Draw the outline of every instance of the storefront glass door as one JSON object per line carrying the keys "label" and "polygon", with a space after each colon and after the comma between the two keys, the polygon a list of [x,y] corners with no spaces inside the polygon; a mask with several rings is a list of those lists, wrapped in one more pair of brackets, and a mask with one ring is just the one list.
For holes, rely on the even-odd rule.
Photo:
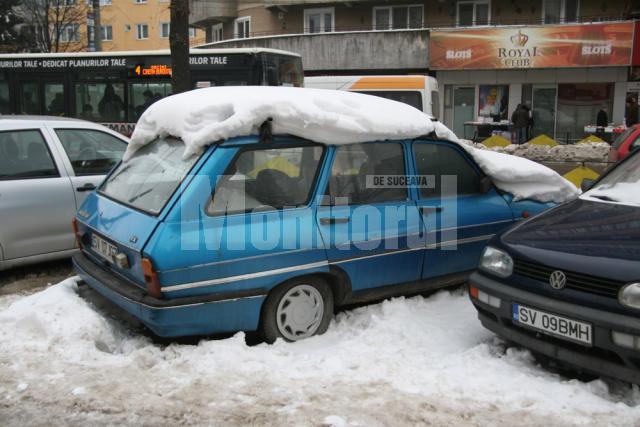
{"label": "storefront glass door", "polygon": [[454,87],[453,101],[454,105],[453,124],[453,130],[455,134],[461,137],[465,136],[464,129],[464,124],[465,122],[474,120],[475,100],[475,87]]}
{"label": "storefront glass door", "polygon": [[556,93],[557,91],[555,86],[534,86],[532,92],[533,129],[532,137],[544,134],[552,138],[556,137],[555,136],[556,104]]}

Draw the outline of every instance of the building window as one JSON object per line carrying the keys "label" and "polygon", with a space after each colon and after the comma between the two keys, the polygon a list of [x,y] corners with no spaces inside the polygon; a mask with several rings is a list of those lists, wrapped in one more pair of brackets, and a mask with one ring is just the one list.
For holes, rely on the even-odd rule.
{"label": "building window", "polygon": [[423,16],[424,14],[422,5],[408,5],[404,6],[374,7],[373,12],[373,24],[375,30],[404,29],[411,28],[422,28],[423,24]]}
{"label": "building window", "polygon": [[214,25],[213,24],[210,28],[210,34],[209,38],[206,42],[215,42],[222,41],[223,39],[223,25],[224,24],[221,23]]}
{"label": "building window", "polygon": [[160,37],[163,38],[167,38],[169,37],[170,29],[170,23],[166,22],[162,22],[160,26]]}
{"label": "building window", "polygon": [[59,36],[59,41],[64,43],[73,42],[79,42],[80,40],[79,28],[79,24],[67,24],[62,26]]}
{"label": "building window", "polygon": [[105,25],[101,26],[101,37],[103,41],[112,41],[113,34],[112,29],[112,25]]}
{"label": "building window", "polygon": [[147,3],[147,0],[135,0],[133,1],[137,4],[143,4]]}
{"label": "building window", "polygon": [[112,0],[100,0],[100,6],[107,6],[112,4]]}
{"label": "building window", "polygon": [[191,38],[195,38],[197,34],[197,29],[194,27],[189,27],[189,37]]}
{"label": "building window", "polygon": [[309,33],[330,32],[334,31],[335,10],[332,6],[331,8],[322,8],[304,9],[304,32]]}
{"label": "building window", "polygon": [[237,38],[249,38],[251,33],[251,16],[246,16],[244,17],[240,17],[235,20],[235,24],[234,37]]}
{"label": "building window", "polygon": [[136,36],[138,40],[148,39],[148,24],[137,24],[136,29],[137,27],[137,32]]}
{"label": "building window", "polygon": [[554,24],[568,22],[577,22],[579,11],[579,0],[543,0],[542,18],[544,24]]}
{"label": "building window", "polygon": [[74,6],[76,4],[76,0],[62,0],[64,1],[60,2],[66,6]]}
{"label": "building window", "polygon": [[491,6],[490,1],[484,0],[478,1],[461,1],[457,3],[457,26],[475,26],[490,25],[490,14]]}

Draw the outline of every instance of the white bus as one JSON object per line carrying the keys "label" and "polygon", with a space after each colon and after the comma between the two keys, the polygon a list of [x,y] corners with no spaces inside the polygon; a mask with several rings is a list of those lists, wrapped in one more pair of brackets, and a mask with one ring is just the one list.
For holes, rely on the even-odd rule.
{"label": "white bus", "polygon": [[352,91],[383,97],[408,104],[436,118],[440,115],[439,93],[437,80],[433,77],[421,75],[390,75],[388,76],[333,76],[305,77],[304,86],[310,88],[328,89]]}

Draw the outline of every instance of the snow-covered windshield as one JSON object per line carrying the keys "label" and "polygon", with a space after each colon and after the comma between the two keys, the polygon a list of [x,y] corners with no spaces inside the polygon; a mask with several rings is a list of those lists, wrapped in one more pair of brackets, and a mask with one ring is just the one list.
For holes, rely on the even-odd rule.
{"label": "snow-covered windshield", "polygon": [[627,204],[640,206],[640,155],[637,154],[617,167],[607,175],[593,188],[584,194],[583,197],[593,200],[597,200]]}
{"label": "snow-covered windshield", "polygon": [[113,173],[106,180],[100,192],[122,203],[153,214],[159,213],[197,160],[199,156],[193,155],[183,160],[185,145],[177,139],[169,138],[163,139],[161,138],[143,147],[138,151],[126,162],[121,163]]}

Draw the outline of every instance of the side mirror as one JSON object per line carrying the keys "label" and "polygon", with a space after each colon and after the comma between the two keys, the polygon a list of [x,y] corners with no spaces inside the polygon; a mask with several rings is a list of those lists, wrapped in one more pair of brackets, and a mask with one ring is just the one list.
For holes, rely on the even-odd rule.
{"label": "side mirror", "polygon": [[480,184],[480,189],[482,194],[486,194],[487,193],[493,188],[493,184],[491,180],[488,176],[485,176],[481,179]]}
{"label": "side mirror", "polygon": [[596,180],[584,178],[581,183],[581,188],[582,192],[585,192],[592,188]]}

